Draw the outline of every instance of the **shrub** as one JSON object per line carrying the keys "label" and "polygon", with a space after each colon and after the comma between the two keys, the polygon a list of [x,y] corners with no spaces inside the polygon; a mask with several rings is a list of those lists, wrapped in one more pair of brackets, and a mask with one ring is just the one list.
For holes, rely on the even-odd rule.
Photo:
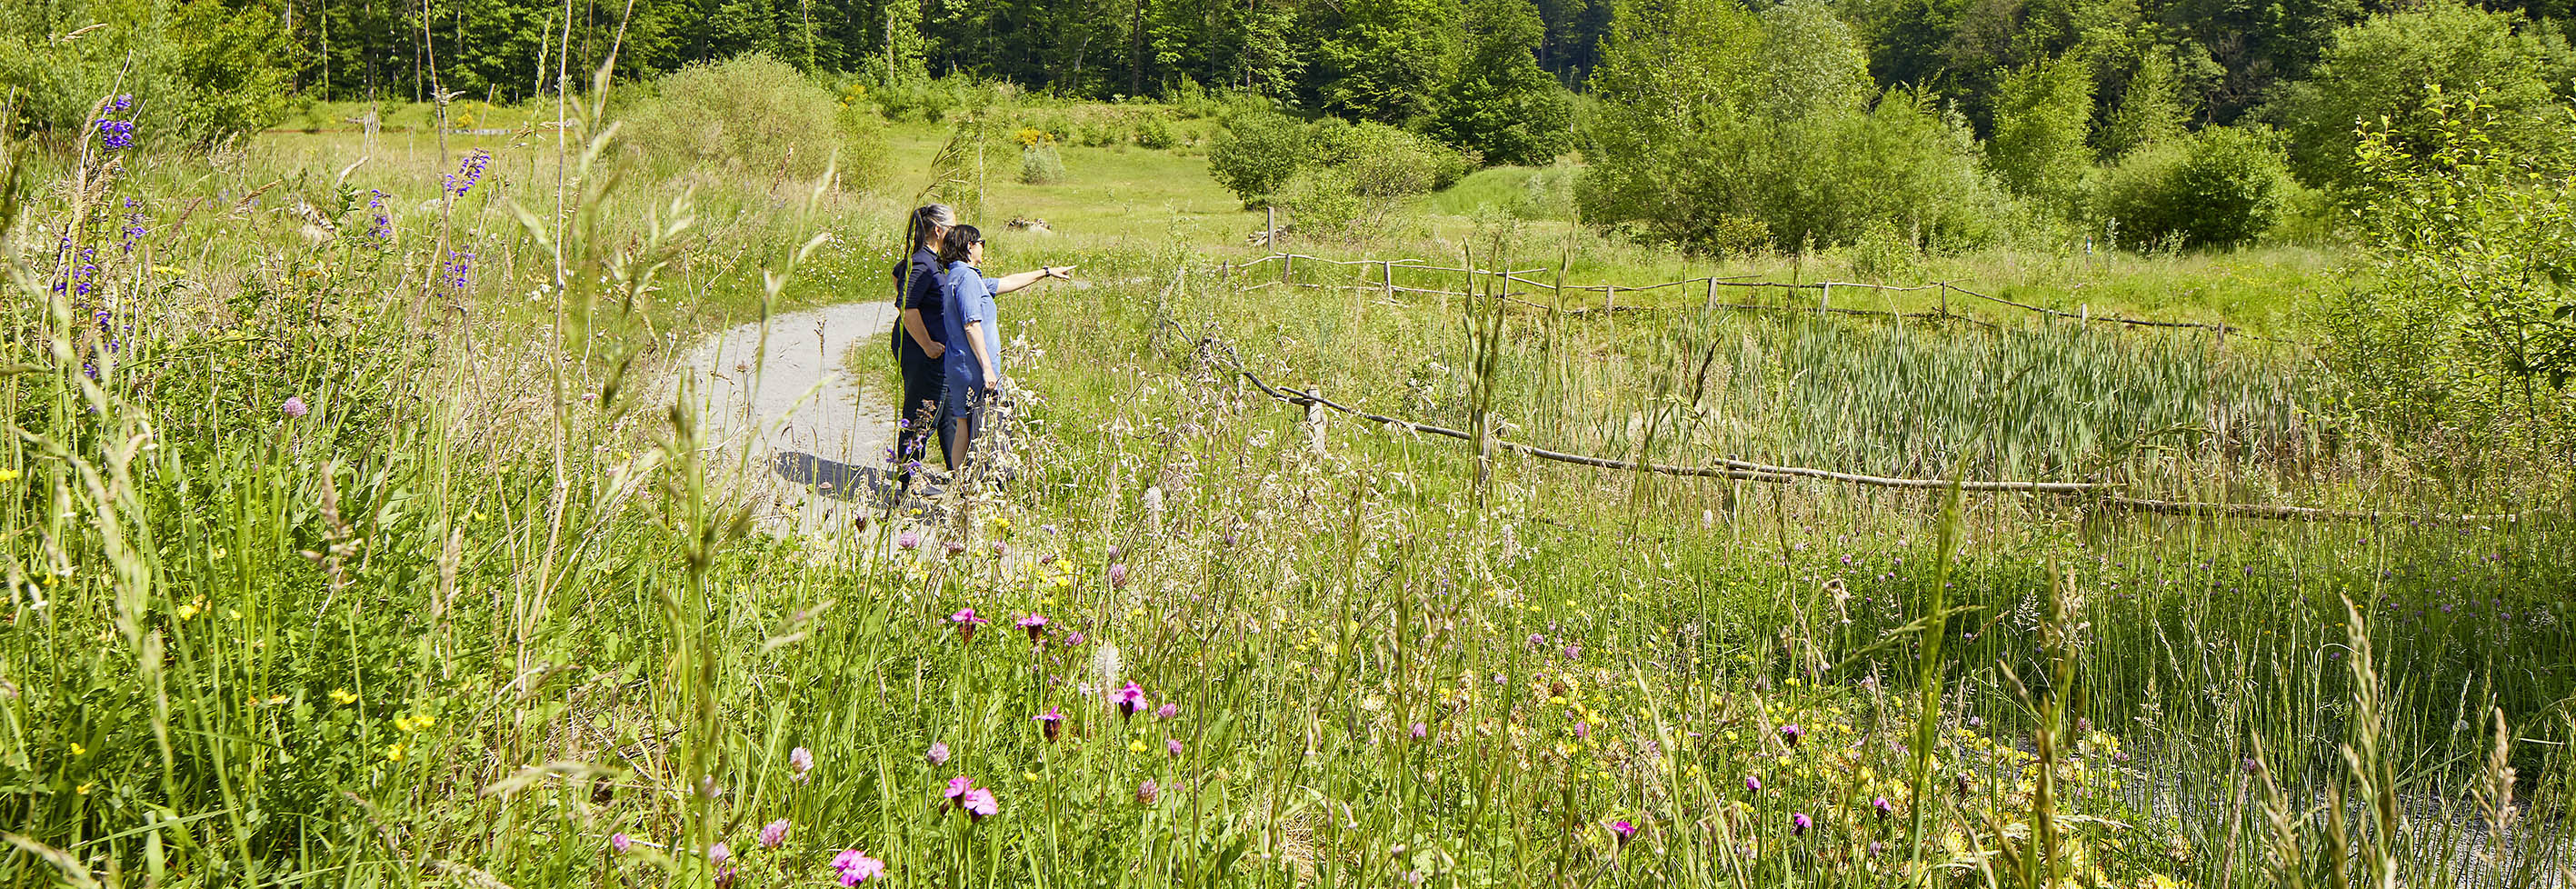
{"label": "shrub", "polygon": [[1177,141],[1170,124],[1161,115],[1148,113],[1136,123],[1136,143],[1139,147],[1156,150],[1165,150],[1174,147]]}
{"label": "shrub", "polygon": [[719,63],[692,65],[665,76],[654,84],[653,94],[626,115],[631,135],[624,142],[627,153],[656,160],[728,166],[752,173],[801,177],[818,176],[837,151],[845,162],[882,152],[864,151],[874,129],[862,114],[846,114],[833,95],[785,63],[754,53]]}
{"label": "shrub", "polygon": [[[0,3],[0,84],[12,85],[18,119],[7,124],[68,139],[84,130],[97,103],[113,94],[131,95],[141,118],[133,133],[138,141],[214,145],[278,123],[299,100],[290,95],[289,40],[275,16],[257,7],[233,11],[217,0],[146,0],[97,6],[75,17],[49,4]],[[59,26],[72,19],[105,26],[75,39],[62,39]]]}
{"label": "shrub", "polygon": [[1067,174],[1058,149],[1051,141],[1041,141],[1023,147],[1018,178],[1021,183],[1037,185],[1051,184],[1062,181]]}
{"label": "shrub", "polygon": [[2095,218],[2116,222],[2121,240],[2141,246],[2172,241],[2189,247],[2234,245],[2252,241],[2267,232],[2278,219],[2291,184],[2279,151],[2264,134],[2238,128],[2214,127],[2188,138],[2138,148],[2108,173],[2095,200]]}
{"label": "shrub", "polygon": [[1230,118],[1208,151],[1210,176],[1244,200],[1246,207],[1258,206],[1290,179],[1297,171],[1307,149],[1306,130],[1286,115],[1266,111],[1243,113]]}

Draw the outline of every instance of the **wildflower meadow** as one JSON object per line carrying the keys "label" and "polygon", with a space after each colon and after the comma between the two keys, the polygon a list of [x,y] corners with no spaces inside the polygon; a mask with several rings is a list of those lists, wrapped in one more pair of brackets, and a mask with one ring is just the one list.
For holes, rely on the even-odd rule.
{"label": "wildflower meadow", "polygon": [[[814,107],[751,136],[685,82],[630,83],[608,70],[530,101],[340,104],[350,124],[183,143],[160,96],[104,92],[75,132],[9,130],[0,211],[8,280],[0,469],[0,886],[867,886],[2550,887],[2576,883],[2576,564],[2565,382],[2487,372],[2426,352],[2417,387],[2392,386],[2315,306],[2372,267],[2367,245],[2126,254],[2077,239],[1937,252],[1886,239],[1713,254],[1529,210],[1548,176],[1497,186],[1491,170],[1382,206],[1377,237],[1323,237],[1317,213],[1251,209],[1210,177],[1223,109],[1040,96],[995,86],[788,83]],[[802,311],[888,299],[906,213],[936,199],[983,226],[997,270],[1076,265],[1081,277],[999,297],[1008,387],[987,461],[909,494],[887,489],[886,437],[778,445],[883,415],[901,390],[881,326],[831,355]],[[822,366],[783,407],[726,395],[782,373],[781,355]],[[745,109],[776,85],[750,66],[715,74]],[[754,330],[752,353],[693,359],[727,330]],[[887,109],[927,96],[964,104],[921,121]]]}

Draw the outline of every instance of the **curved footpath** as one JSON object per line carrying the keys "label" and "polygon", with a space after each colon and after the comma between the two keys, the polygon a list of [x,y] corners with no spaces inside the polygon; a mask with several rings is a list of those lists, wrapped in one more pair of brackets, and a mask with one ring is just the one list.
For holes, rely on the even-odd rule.
{"label": "curved footpath", "polygon": [[689,381],[709,464],[719,480],[735,476],[729,470],[742,460],[741,490],[758,503],[755,519],[764,531],[822,538],[848,528],[856,517],[877,505],[884,486],[885,453],[895,439],[891,408],[877,386],[862,390],[844,369],[851,349],[884,348],[896,314],[892,301],[842,303],[741,325],[708,337],[676,368],[674,381]]}

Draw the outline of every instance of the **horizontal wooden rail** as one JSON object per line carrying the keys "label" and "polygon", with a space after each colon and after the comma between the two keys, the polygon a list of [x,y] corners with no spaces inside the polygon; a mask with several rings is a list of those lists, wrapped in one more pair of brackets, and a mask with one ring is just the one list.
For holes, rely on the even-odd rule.
{"label": "horizontal wooden rail", "polygon": [[[2305,521],[2426,522],[2441,524],[2512,524],[2541,517],[2539,509],[2516,513],[2416,513],[2345,510],[2279,505],[2195,502],[2130,497],[2118,493],[2120,483],[2022,480],[1963,480],[1882,476],[1721,458],[1705,466],[1682,466],[1571,453],[1542,448],[1493,437],[1492,447],[1541,460],[1608,469],[1688,477],[1719,478],[1779,483],[1813,479],[1876,487],[1922,490],[1956,489],[1982,493],[2021,493],[2077,496],[2111,510],[2159,514]],[[1211,336],[1197,338],[1207,356],[1225,361],[1240,376],[1271,398],[1290,404],[1329,409],[1353,417],[1431,435],[1473,443],[1474,436],[1468,432],[1357,409],[1328,399],[1315,390],[1273,385],[1243,365],[1230,346]],[[1176,323],[1164,318],[1163,323],[1186,336]]]}

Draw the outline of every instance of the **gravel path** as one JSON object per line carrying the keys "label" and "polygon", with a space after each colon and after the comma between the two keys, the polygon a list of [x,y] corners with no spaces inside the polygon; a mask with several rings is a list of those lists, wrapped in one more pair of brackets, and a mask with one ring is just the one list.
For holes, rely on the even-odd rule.
{"label": "gravel path", "polygon": [[884,492],[885,453],[894,440],[893,412],[879,386],[862,391],[842,368],[851,349],[884,348],[896,313],[891,301],[846,303],[775,316],[768,321],[741,325],[706,338],[677,369],[676,379],[690,381],[711,466],[731,466],[749,445],[742,481],[745,494],[764,504],[757,518],[764,530],[813,537],[832,537],[877,503]]}

